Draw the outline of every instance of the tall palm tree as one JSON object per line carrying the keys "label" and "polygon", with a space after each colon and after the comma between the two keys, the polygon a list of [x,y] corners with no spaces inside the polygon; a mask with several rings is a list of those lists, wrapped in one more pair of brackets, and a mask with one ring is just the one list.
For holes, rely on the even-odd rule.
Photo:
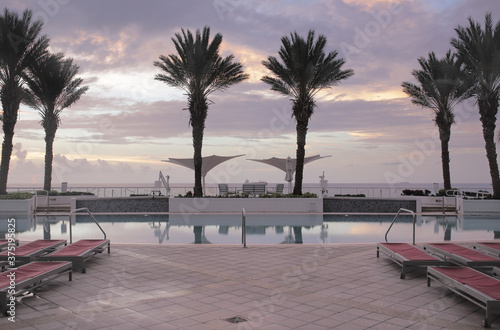
{"label": "tall palm tree", "polygon": [[485,147],[492,181],[493,195],[494,199],[500,199],[500,180],[496,148],[494,137],[496,126],[496,122],[500,96],[500,21],[493,27],[491,13],[487,13],[485,17],[485,25],[483,29],[479,23],[469,18],[469,25],[466,27],[458,26],[455,30],[457,34],[457,38],[452,38],[451,43],[456,49],[459,61],[463,62],[465,73],[474,79],[475,86],[474,95],[477,99],[483,131],[483,137],[485,141]]}
{"label": "tall palm tree", "polygon": [[456,60],[455,55],[449,50],[443,59],[437,59],[434,52],[430,52],[427,59],[423,57],[418,59],[421,69],[412,71],[412,75],[418,80],[419,85],[407,82],[402,83],[403,90],[411,99],[412,103],[424,107],[431,109],[435,115],[434,121],[438,127],[441,144],[441,152],[444,187],[446,190],[451,189],[449,144],[451,132],[451,127],[455,122],[455,116],[453,112],[453,107],[459,102],[469,97],[471,93],[471,88],[463,79],[460,64]]}
{"label": "tall palm tree", "polygon": [[23,103],[37,110],[42,118],[41,123],[44,129],[46,146],[45,159],[44,190],[50,191],[52,178],[53,146],[56,132],[61,122],[60,117],[62,111],[78,101],[83,94],[88,90],[88,86],[79,87],[84,80],[75,77],[78,72],[79,67],[73,63],[73,58],[63,59],[63,53],[56,54],[48,54],[39,58],[29,66],[29,70],[24,76],[28,88],[24,89],[23,98]]}
{"label": "tall palm tree", "polygon": [[315,41],[315,32],[310,30],[306,39],[299,36],[296,32],[291,34],[290,38],[286,36],[281,38],[282,45],[279,52],[281,63],[276,57],[270,56],[262,64],[273,73],[275,77],[265,76],[260,79],[270,85],[272,90],[290,97],[292,102],[292,115],[296,120],[297,144],[294,195],[302,195],[303,169],[304,165],[306,138],[308,124],[316,106],[314,98],[319,91],[337,84],[342,80],[346,79],[353,75],[354,71],[350,69],[342,70],[345,60],[340,58],[336,59],[339,52],[335,51],[325,54],[326,37],[320,34]]}
{"label": "tall palm tree", "polygon": [[13,144],[14,128],[17,121],[21,98],[23,81],[21,76],[30,63],[45,53],[48,46],[49,39],[45,36],[39,36],[43,25],[41,21],[32,21],[32,10],[25,10],[21,17],[5,8],[3,15],[0,15],[0,93],[3,110],[3,118],[2,125],[4,136],[0,166],[0,194],[6,194],[9,167]]}
{"label": "tall palm tree", "polygon": [[181,29],[182,34],[176,33],[172,39],[178,54],[172,54],[167,56],[161,55],[159,60],[153,64],[164,72],[156,75],[155,79],[163,82],[170,86],[184,90],[188,97],[188,107],[193,139],[195,176],[194,197],[199,197],[203,196],[201,178],[203,137],[209,102],[208,95],[218,90],[222,91],[248,78],[247,74],[243,73],[242,64],[235,62],[232,54],[224,58],[219,55],[219,50],[222,40],[222,35],[218,33],[210,43],[210,27],[204,27],[203,31],[197,30],[195,36],[188,30]]}

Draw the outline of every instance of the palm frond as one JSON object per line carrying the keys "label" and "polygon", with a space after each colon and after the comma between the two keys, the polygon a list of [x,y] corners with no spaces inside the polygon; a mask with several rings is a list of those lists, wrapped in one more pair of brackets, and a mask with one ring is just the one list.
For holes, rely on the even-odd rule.
{"label": "palm frond", "polygon": [[220,56],[219,52],[223,37],[218,33],[210,41],[210,28],[205,26],[202,31],[196,29],[195,36],[191,31],[187,30],[181,29],[181,33],[177,33],[172,40],[176,48],[177,54],[166,55],[160,55],[160,61],[155,61],[154,65],[159,68],[162,72],[156,75],[155,79],[163,82],[170,86],[184,90],[190,98],[196,95],[200,95],[205,98],[212,93],[216,91],[223,91],[235,84],[249,78],[249,76],[243,72],[243,68],[241,64],[234,61],[234,56],[230,55],[224,58]]}
{"label": "palm frond", "polygon": [[[42,125],[53,125],[57,128],[60,121],[60,113],[80,99],[81,96],[88,90],[88,86],[81,86],[84,80],[74,77],[78,74],[79,67],[73,63],[73,58],[64,59],[64,54],[60,53],[56,54],[46,54],[30,64],[28,71],[23,75],[27,88],[23,88],[23,103],[35,109],[37,109],[42,118]],[[46,121],[53,121],[51,124]]]}
{"label": "palm frond", "polygon": [[293,110],[294,116],[298,115],[303,116],[299,109],[302,107],[306,113],[310,116],[315,108],[314,97],[317,93],[326,88],[330,88],[353,75],[354,71],[350,69],[342,69],[345,63],[344,59],[337,59],[338,52],[334,51],[326,54],[325,49],[327,40],[325,36],[319,35],[316,39],[314,30],[310,30],[305,40],[296,32],[281,38],[282,44],[278,53],[279,59],[270,55],[267,60],[262,62],[265,67],[273,73],[273,76],[267,75],[260,79],[269,85],[272,90],[284,95],[292,97],[294,105]]}

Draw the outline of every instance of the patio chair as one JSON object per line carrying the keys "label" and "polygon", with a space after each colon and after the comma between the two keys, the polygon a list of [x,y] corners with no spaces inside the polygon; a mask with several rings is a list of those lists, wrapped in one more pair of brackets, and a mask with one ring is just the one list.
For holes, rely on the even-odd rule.
{"label": "patio chair", "polygon": [[228,194],[229,193],[228,189],[228,185],[226,184],[218,184],[219,194],[219,195],[224,196]]}
{"label": "patio chair", "polygon": [[110,239],[84,239],[76,242],[52,253],[44,256],[39,259],[45,261],[71,261],[73,270],[80,270],[82,274],[86,272],[85,265],[85,261],[86,261],[98,253],[102,253],[107,248],[109,255],[110,251]]}
{"label": "patio chair", "polygon": [[448,265],[452,264],[448,261],[443,260],[424,251],[416,246],[406,243],[377,243],[377,259],[380,251],[387,255],[396,263],[402,267],[400,279],[405,279],[406,272],[416,269],[420,267],[443,265]]}
{"label": "patio chair", "polygon": [[[68,274],[70,282],[72,279],[72,270],[70,262],[32,262],[19,267],[13,271],[9,271],[0,273],[0,312],[4,315],[9,315],[8,311],[13,309],[12,304],[15,303],[15,297],[31,293],[37,288],[54,279],[64,274]],[[15,289],[11,285],[11,273],[15,273]]]}
{"label": "patio chair", "polygon": [[477,243],[474,245],[474,249],[487,252],[489,253],[500,257],[500,243],[494,243],[484,242],[480,242],[482,243]]}
{"label": "patio chair", "polygon": [[277,184],[275,188],[272,189],[267,191],[267,194],[283,194],[284,184]]}
{"label": "patio chair", "polygon": [[493,320],[494,314],[500,315],[500,280],[468,267],[428,267],[427,274],[427,285],[429,287],[432,279],[440,282],[452,291],[470,301],[480,307],[486,310],[486,315],[482,322],[483,327],[490,327]]}
{"label": "patio chair", "polygon": [[245,193],[252,194],[253,196],[254,192],[254,185],[252,184],[243,184],[242,188],[242,192]]}
{"label": "patio chair", "polygon": [[0,255],[0,260],[12,262],[14,259],[16,264],[27,263],[33,261],[46,254],[50,253],[54,251],[61,246],[66,245],[66,240],[36,240],[29,243],[16,247],[15,251],[3,251]]}
{"label": "patio chair", "polygon": [[476,250],[452,243],[424,243],[424,249],[432,251],[440,255],[445,259],[464,266],[471,267],[485,267],[500,266],[500,259],[480,252]]}

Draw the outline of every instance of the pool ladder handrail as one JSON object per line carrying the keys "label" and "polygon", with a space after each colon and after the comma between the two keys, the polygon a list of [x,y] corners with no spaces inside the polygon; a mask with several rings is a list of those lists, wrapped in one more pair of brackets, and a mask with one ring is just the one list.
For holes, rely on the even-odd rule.
{"label": "pool ladder handrail", "polygon": [[45,205],[46,203],[45,209],[47,214],[49,212],[50,204],[49,206],[50,202],[49,193],[51,193],[47,190],[36,190],[35,193],[34,202],[34,206],[33,206],[35,213],[36,211],[38,206],[37,204],[37,200],[38,192],[46,192]]}
{"label": "pool ladder handrail", "polygon": [[406,212],[411,214],[413,218],[413,245],[415,245],[415,227],[416,221],[415,213],[414,211],[403,208],[400,208],[391,223],[385,235],[385,239],[386,243],[388,243],[387,236],[393,225],[401,212]]}
{"label": "pool ladder handrail", "polygon": [[242,208],[242,243],[244,248],[248,247],[246,245],[246,212],[244,208]]}
{"label": "pool ladder handrail", "polygon": [[89,216],[91,217],[103,234],[104,235],[104,239],[106,239],[106,234],[95,218],[92,214],[88,208],[79,208],[71,211],[68,216],[69,216],[70,228],[70,244],[72,244],[72,233],[71,216],[72,214],[77,212],[80,211],[86,211]]}

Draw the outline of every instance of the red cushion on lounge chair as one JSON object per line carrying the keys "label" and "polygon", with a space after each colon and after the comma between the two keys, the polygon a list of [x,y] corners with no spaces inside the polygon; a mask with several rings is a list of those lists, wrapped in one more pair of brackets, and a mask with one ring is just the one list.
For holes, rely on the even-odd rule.
{"label": "red cushion on lounge chair", "polygon": [[21,266],[14,270],[10,271],[9,270],[2,273],[0,273],[0,288],[4,288],[9,287],[11,279],[8,275],[15,272],[15,282],[20,282],[28,279],[33,278],[58,267],[67,262],[32,262]]}
{"label": "red cushion on lounge chair", "polygon": [[[37,240],[15,248],[15,252],[14,250],[15,256],[26,256],[31,254],[41,249],[43,249],[64,241],[65,240]],[[0,254],[1,256],[9,255],[9,251],[5,251],[1,253]]]}
{"label": "red cushion on lounge chair", "polygon": [[451,243],[435,243],[431,244],[427,244],[433,246],[449,253],[452,253],[465,258],[472,261],[498,261],[499,259],[482,253],[475,250]]}
{"label": "red cushion on lounge chair", "polygon": [[392,251],[399,254],[409,260],[440,260],[440,259],[429,254],[414,246],[407,243],[378,243],[386,247]]}
{"label": "red cushion on lounge chair", "polygon": [[108,241],[106,240],[80,240],[57,251],[49,255],[52,256],[76,256],[80,255],[89,250],[97,246],[102,243]]}
{"label": "red cushion on lounge chair", "polygon": [[497,300],[500,300],[500,280],[491,277],[473,269],[464,267],[465,268],[451,268],[433,267],[433,269],[463,284],[465,284]]}

